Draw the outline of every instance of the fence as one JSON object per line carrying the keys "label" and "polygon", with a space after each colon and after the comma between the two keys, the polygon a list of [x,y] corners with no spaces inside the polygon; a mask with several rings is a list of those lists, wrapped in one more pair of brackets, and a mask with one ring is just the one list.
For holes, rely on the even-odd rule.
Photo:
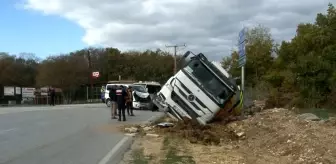
{"label": "fence", "polygon": [[85,86],[76,90],[76,91],[71,97],[71,102],[76,104],[79,103],[86,103],[101,102],[101,86],[94,86],[92,89],[92,93],[91,91],[91,87],[87,86]]}
{"label": "fence", "polygon": [[[75,88],[72,92],[67,95],[65,94],[66,93],[56,92],[55,99],[55,105],[66,104],[74,104],[93,103],[97,103],[102,102],[101,97],[101,86],[97,86],[93,87],[91,95],[91,87],[85,86],[80,86],[82,87]],[[52,98],[48,95],[44,95],[38,94],[34,96],[36,97],[20,97],[19,99],[15,97],[5,98],[1,98],[0,96],[0,105],[13,105],[17,104],[30,105],[49,105]]]}
{"label": "fence", "polygon": [[[102,102],[101,99],[101,87],[93,87],[91,95],[91,88],[86,86],[82,86],[82,87],[77,88],[72,92],[67,94],[67,95],[64,93],[60,93],[56,94],[55,100],[55,104],[76,104],[91,103],[95,103]],[[34,99],[34,104],[39,105],[44,105],[49,104],[51,99],[50,96],[36,96]]]}
{"label": "fence", "polygon": [[[32,104],[33,101],[34,106],[35,105],[47,105],[51,103],[51,97],[49,96],[37,96],[34,98],[33,99],[32,102],[28,102],[23,104]],[[64,100],[63,96],[59,95],[56,95],[54,101],[55,105],[64,104],[65,104],[64,101]]]}

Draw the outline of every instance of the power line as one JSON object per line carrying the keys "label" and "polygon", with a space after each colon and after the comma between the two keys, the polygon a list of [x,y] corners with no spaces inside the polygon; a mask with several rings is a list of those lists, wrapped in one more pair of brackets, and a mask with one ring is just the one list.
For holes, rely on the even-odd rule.
{"label": "power line", "polygon": [[176,45],[178,44],[174,45],[166,45],[166,48],[172,48],[173,46],[174,50],[174,74],[176,74],[177,70],[177,59],[176,61],[177,49],[179,47],[186,47],[186,44],[180,45]]}

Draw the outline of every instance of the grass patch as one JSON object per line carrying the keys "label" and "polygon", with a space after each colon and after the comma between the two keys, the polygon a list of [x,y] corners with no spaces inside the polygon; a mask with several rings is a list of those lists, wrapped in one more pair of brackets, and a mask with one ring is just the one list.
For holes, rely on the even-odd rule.
{"label": "grass patch", "polygon": [[196,164],[195,161],[194,161],[192,156],[183,156],[177,155],[177,150],[175,149],[170,149],[166,155],[166,159],[163,162],[163,164],[177,164],[175,163],[182,164],[180,163],[185,164]]}
{"label": "grass patch", "polygon": [[163,143],[163,149],[167,151],[165,158],[162,162],[164,164],[196,164],[192,156],[184,155],[178,155],[179,150],[178,149],[177,145],[178,145],[177,141],[174,140],[174,139],[167,137],[165,137]]}
{"label": "grass patch", "polygon": [[132,154],[133,159],[132,163],[135,164],[148,164],[152,158],[151,156],[145,156],[143,147],[142,149],[138,149],[133,151]]}
{"label": "grass patch", "polygon": [[164,138],[163,145],[163,149],[168,149],[170,145],[170,141],[171,142],[168,136],[167,136],[165,137]]}

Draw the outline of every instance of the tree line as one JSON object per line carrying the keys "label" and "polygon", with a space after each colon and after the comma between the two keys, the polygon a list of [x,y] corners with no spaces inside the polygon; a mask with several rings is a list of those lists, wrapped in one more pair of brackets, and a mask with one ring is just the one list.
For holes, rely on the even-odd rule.
{"label": "tree line", "polygon": [[[268,28],[261,25],[248,30],[247,34],[246,57],[247,55],[246,70],[246,82],[247,88],[253,88],[254,92],[254,96],[267,97],[270,105],[280,107],[285,106],[314,107],[318,108],[323,107],[335,107],[336,99],[336,11],[333,5],[329,4],[326,14],[318,13],[314,23],[302,23],[297,26],[296,35],[289,41],[284,41],[280,44],[276,44],[272,37]],[[238,65],[238,54],[235,50],[231,56],[224,58],[222,62],[223,66],[228,69],[233,76],[240,76],[240,69]]]}
{"label": "tree line", "polygon": [[[119,80],[119,76],[123,80],[146,81],[157,81],[163,83],[171,76],[173,75],[174,59],[172,55],[159,49],[155,50],[140,51],[132,51],[122,52],[116,48],[88,48],[65,54],[50,56],[43,60],[38,58],[32,54],[25,53],[17,55],[11,55],[7,53],[0,53],[0,86],[42,87],[49,86],[60,88],[62,89],[65,96],[71,99],[86,98],[85,87],[89,85],[92,72],[99,72],[100,76],[97,78],[93,78],[93,83],[97,85],[101,86],[112,80]],[[179,55],[176,59],[179,60]]]}
{"label": "tree line", "polygon": [[[314,23],[302,23],[297,26],[296,35],[289,41],[283,41],[279,44],[273,40],[270,29],[261,25],[248,29],[247,34],[246,57],[247,55],[246,72],[246,93],[255,99],[268,99],[269,104],[274,106],[323,107],[332,107],[336,100],[336,39],[336,11],[333,5],[329,4],[327,12],[317,14],[316,18]],[[60,88],[65,92],[70,93],[76,93],[81,86],[88,85],[90,80],[91,72],[96,71],[100,72],[100,78],[94,79],[94,83],[105,83],[110,80],[118,80],[119,76],[124,80],[151,80],[163,83],[173,74],[174,60],[172,55],[161,50],[133,51],[122,52],[116,48],[88,48],[65,54],[50,56],[42,60],[31,54],[10,55],[6,53],[0,53],[0,85],[31,87],[52,86]],[[233,51],[231,55],[223,58],[222,63],[223,67],[227,69],[233,77],[240,77],[240,69],[238,65],[238,55],[237,51]],[[90,60],[92,68],[89,67]]]}

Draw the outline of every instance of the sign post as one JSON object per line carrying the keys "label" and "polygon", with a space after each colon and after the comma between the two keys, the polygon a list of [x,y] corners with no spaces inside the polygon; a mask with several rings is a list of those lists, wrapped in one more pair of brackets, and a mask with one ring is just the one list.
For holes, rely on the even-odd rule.
{"label": "sign post", "polygon": [[[239,63],[239,67],[241,67],[241,90],[244,95],[245,78],[245,70],[246,58],[245,47],[246,41],[246,37],[245,32],[246,34],[246,30],[244,27],[239,33],[238,45],[238,49],[239,59],[238,58]],[[244,108],[244,97],[243,95],[242,104],[242,108]],[[243,114],[243,112],[240,113]]]}
{"label": "sign post", "polygon": [[99,79],[100,75],[99,71],[94,71],[93,73],[92,71],[91,82],[91,102],[92,102],[95,96],[95,93],[93,89],[93,78],[97,79],[98,77]]}
{"label": "sign post", "polygon": [[95,78],[99,78],[100,74],[97,70],[96,72],[92,72],[92,77]]}

